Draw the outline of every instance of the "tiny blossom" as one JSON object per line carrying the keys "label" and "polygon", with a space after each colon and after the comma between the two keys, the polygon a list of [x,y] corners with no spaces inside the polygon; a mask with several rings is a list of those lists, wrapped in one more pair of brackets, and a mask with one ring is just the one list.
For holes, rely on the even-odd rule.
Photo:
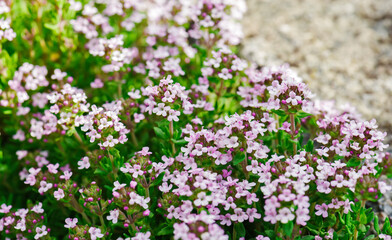
{"label": "tiny blossom", "polygon": [[60,179],[69,180],[72,175],[72,172],[68,171],[64,171],[63,173],[64,174],[60,176]]}
{"label": "tiny blossom", "polygon": [[294,215],[291,211],[291,210],[286,207],[281,209],[280,208],[279,213],[276,218],[283,223],[286,223],[290,221],[294,220],[295,216]]}
{"label": "tiny blossom", "polygon": [[77,221],[78,223],[78,219],[76,218],[66,218],[65,221],[66,224],[63,226],[66,228],[72,228],[76,227]]}
{"label": "tiny blossom", "polygon": [[138,232],[140,233],[136,233],[135,237],[132,237],[131,240],[149,240],[151,235],[151,233],[149,232],[144,233]]}
{"label": "tiny blossom", "polygon": [[90,233],[90,236],[92,240],[96,240],[97,238],[101,238],[105,235],[101,233],[101,229],[93,227],[91,227],[88,232]]}
{"label": "tiny blossom", "polygon": [[64,196],[64,191],[61,189],[56,190],[58,191],[54,191],[54,196],[58,201],[63,198],[64,198],[65,194]]}
{"label": "tiny blossom", "polygon": [[41,227],[36,227],[36,236],[35,234],[34,239],[38,239],[42,237],[47,235],[48,233],[47,229],[46,231],[46,226],[44,225]]}
{"label": "tiny blossom", "polygon": [[0,213],[4,213],[5,214],[9,212],[9,210],[13,207],[11,205],[7,206],[7,205],[3,203],[0,207]]}
{"label": "tiny blossom", "polygon": [[317,211],[315,214],[319,216],[322,215],[324,219],[325,218],[328,216],[328,204],[327,206],[324,202],[322,205],[316,205],[315,208]]}
{"label": "tiny blossom", "polygon": [[78,165],[79,165],[78,169],[88,169],[90,166],[89,158],[87,157],[83,157],[79,162],[78,160]]}
{"label": "tiny blossom", "polygon": [[107,220],[112,221],[114,224],[117,223],[119,215],[119,210],[117,209],[113,210],[112,211],[111,209],[110,214],[111,215],[107,216]]}

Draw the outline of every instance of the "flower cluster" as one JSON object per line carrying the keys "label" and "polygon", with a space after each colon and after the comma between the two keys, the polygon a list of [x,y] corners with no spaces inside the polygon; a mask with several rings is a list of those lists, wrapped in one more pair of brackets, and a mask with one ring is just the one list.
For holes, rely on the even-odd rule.
{"label": "flower cluster", "polygon": [[[0,171],[0,192],[6,193],[0,197],[0,234],[7,239],[124,239],[135,240],[158,239],[281,239],[365,239],[371,232],[376,239],[390,239],[392,232],[389,219],[383,219],[384,225],[380,229],[378,217],[365,204],[369,201],[376,201],[392,189],[384,178],[392,173],[392,160],[383,141],[387,134],[379,131],[375,120],[366,121],[349,109],[339,109],[329,103],[316,100],[298,75],[286,65],[275,67],[259,67],[237,56],[233,46],[239,44],[242,34],[237,21],[245,10],[244,1],[216,0],[173,0],[147,1],[113,0],[69,1],[60,3],[20,0],[11,9],[28,9],[27,14],[22,11],[9,12],[9,6],[0,0],[0,14],[8,13],[15,27],[34,22],[23,30],[16,28],[17,40],[3,45],[0,57],[0,122],[1,126]],[[39,203],[34,205],[25,199],[34,199]]]}

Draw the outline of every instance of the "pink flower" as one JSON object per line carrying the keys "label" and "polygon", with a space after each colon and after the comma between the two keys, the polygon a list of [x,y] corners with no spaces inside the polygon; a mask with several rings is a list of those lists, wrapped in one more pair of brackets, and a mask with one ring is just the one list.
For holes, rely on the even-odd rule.
{"label": "pink flower", "polygon": [[40,229],[40,227],[36,227],[36,236],[35,234],[34,239],[38,239],[48,234],[48,230],[47,232],[46,227],[44,224]]}
{"label": "pink flower", "polygon": [[135,237],[132,237],[131,240],[149,240],[151,235],[151,233],[149,232],[143,233],[140,232],[136,233]]}
{"label": "pink flower", "polygon": [[65,194],[64,196],[64,192],[63,190],[59,188],[58,190],[54,192],[54,196],[58,201],[63,198],[64,198]]}
{"label": "pink flower", "polygon": [[380,234],[379,237],[381,239],[388,240],[392,240],[392,237],[388,235],[384,234]]}
{"label": "pink flower", "polygon": [[114,224],[118,222],[119,212],[119,210],[117,209],[113,210],[112,211],[111,209],[110,214],[111,215],[107,216],[107,220],[112,221]]}
{"label": "pink flower", "polygon": [[78,160],[78,165],[79,165],[78,169],[88,169],[90,167],[89,158],[86,156],[84,157],[79,161]]}
{"label": "pink flower", "polygon": [[51,188],[52,188],[53,184],[51,183],[47,183],[47,182],[43,180],[43,181],[40,182],[40,187],[38,191],[41,194],[47,191]]}
{"label": "pink flower", "polygon": [[291,91],[289,94],[289,98],[286,99],[287,104],[288,103],[290,103],[294,106],[299,104],[298,103],[301,101],[301,97],[296,95],[295,92]]}
{"label": "pink flower", "polygon": [[351,212],[351,204],[353,204],[353,202],[350,202],[347,198],[343,203],[341,200],[340,204],[344,207],[344,211],[343,211],[346,215],[350,210]]}
{"label": "pink flower", "polygon": [[170,109],[169,112],[167,119],[169,121],[179,121],[178,115],[179,116],[180,116],[180,112],[175,110]]}
{"label": "pink flower", "polygon": [[256,238],[256,240],[270,240],[270,238],[269,237],[265,237],[262,235],[258,235]]}
{"label": "pink flower", "polygon": [[331,182],[331,186],[335,187],[336,186],[338,188],[342,188],[344,185],[346,181],[345,182],[344,177],[343,175],[337,174],[335,178],[336,179]]}
{"label": "pink flower", "polygon": [[55,163],[57,164],[52,165],[54,164],[48,164],[47,167],[49,172],[55,174],[59,173],[58,172],[59,163]]}
{"label": "pink flower", "polygon": [[296,195],[292,193],[291,192],[289,189],[285,189],[281,192],[283,193],[279,195],[278,198],[281,201],[287,201],[285,202],[291,201],[295,199]]}
{"label": "pink flower", "polygon": [[171,108],[169,106],[165,106],[165,104],[163,103],[159,103],[157,107],[153,109],[153,113],[157,114],[155,115],[166,117],[167,115],[167,110],[168,112]]}
{"label": "pink flower", "polygon": [[54,73],[51,77],[51,79],[55,79],[59,81],[63,80],[64,78],[67,74],[68,73],[63,72],[62,73],[60,69],[56,69],[55,68]]}
{"label": "pink flower", "polygon": [[331,192],[331,188],[329,188],[330,184],[328,181],[320,181],[322,182],[318,182],[317,185],[317,189],[319,192],[327,194]]}
{"label": "pink flower", "polygon": [[67,223],[63,226],[66,228],[72,228],[76,227],[78,220],[77,218],[72,218],[74,219],[70,218],[66,218],[68,219],[65,219],[65,223]]}
{"label": "pink flower", "polygon": [[34,206],[31,210],[32,211],[39,214],[44,212],[44,209],[42,208],[42,204],[40,201],[38,204]]}
{"label": "pink flower", "polygon": [[224,67],[218,75],[218,76],[224,80],[232,79],[233,76],[230,73],[229,69],[225,68]]}
{"label": "pink flower", "polygon": [[248,219],[248,215],[244,212],[243,211],[241,208],[236,208],[233,215],[231,215],[231,220],[234,221],[242,222]]}
{"label": "pink flower", "polygon": [[283,223],[286,223],[293,220],[295,217],[295,216],[291,211],[289,208],[285,207],[281,209],[280,208],[278,216],[276,217],[277,219],[278,220]]}
{"label": "pink flower", "polygon": [[255,217],[256,219],[260,219],[261,218],[261,214],[257,213],[257,209],[255,208],[248,208],[246,212],[249,218],[249,222],[254,222]]}
{"label": "pink flower", "polygon": [[322,205],[317,205],[316,204],[315,209],[318,210],[315,214],[318,216],[322,215],[324,219],[325,218],[328,216],[328,204],[327,206],[324,202]]}
{"label": "pink flower", "polygon": [[72,175],[72,172],[71,172],[67,170],[62,173],[64,174],[60,176],[60,179],[69,180]]}
{"label": "pink flower", "polygon": [[212,199],[212,197],[211,196],[207,196],[205,192],[200,192],[199,194],[198,192],[197,198],[194,202],[195,206],[204,206],[208,205],[208,204]]}
{"label": "pink flower", "polygon": [[103,80],[96,78],[98,79],[96,79],[92,82],[90,84],[91,88],[102,88],[104,85],[102,81]]}
{"label": "pink flower", "polygon": [[92,240],[96,240],[97,238],[101,238],[105,235],[101,233],[101,229],[93,227],[92,226],[89,230],[90,236]]}
{"label": "pink flower", "polygon": [[[276,223],[278,219],[277,218],[277,213],[275,208],[273,209],[269,209],[269,210],[265,212],[265,217],[263,219],[264,221],[269,222],[273,224],[275,224]],[[266,209],[266,204],[265,207]]]}
{"label": "pink flower", "polygon": [[305,226],[307,221],[311,218],[310,217],[308,214],[309,214],[309,210],[306,208],[299,208],[298,210],[297,208],[296,214],[297,218],[296,216],[296,223],[299,225]]}
{"label": "pink flower", "polygon": [[3,214],[9,213],[9,210],[13,207],[11,205],[7,206],[7,205],[3,203],[0,207],[0,213],[5,213]]}

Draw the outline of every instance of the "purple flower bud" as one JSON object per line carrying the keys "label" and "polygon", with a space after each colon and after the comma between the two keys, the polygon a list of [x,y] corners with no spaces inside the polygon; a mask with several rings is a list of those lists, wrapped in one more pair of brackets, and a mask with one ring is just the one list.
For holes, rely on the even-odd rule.
{"label": "purple flower bud", "polygon": [[150,210],[148,209],[143,212],[143,216],[149,216],[150,212]]}
{"label": "purple flower bud", "polygon": [[204,232],[205,228],[203,226],[199,226],[197,230],[199,230],[197,231],[201,233]]}

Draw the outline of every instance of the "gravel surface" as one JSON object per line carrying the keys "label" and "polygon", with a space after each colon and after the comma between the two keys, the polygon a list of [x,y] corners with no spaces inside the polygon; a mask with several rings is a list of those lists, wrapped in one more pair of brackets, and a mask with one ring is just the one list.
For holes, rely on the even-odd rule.
{"label": "gravel surface", "polygon": [[245,37],[243,42],[242,55],[262,65],[270,65],[288,63],[293,67],[319,98],[327,100],[335,100],[337,104],[350,103],[367,119],[376,118],[381,126],[392,131],[392,37],[392,0],[332,0],[328,1],[308,0],[248,0],[248,11],[243,22]]}
{"label": "gravel surface", "polygon": [[[272,65],[288,63],[293,67],[308,85],[318,98],[326,100],[334,100],[339,105],[348,103],[356,108],[362,115],[366,119],[376,118],[380,126],[389,133],[387,141],[390,145],[389,151],[392,152],[392,0],[332,0],[328,1],[310,0],[248,0],[248,11],[243,22],[245,38],[241,52],[244,57],[254,61],[260,65]],[[373,206],[382,219],[387,215],[392,218],[392,191],[379,200],[377,208]]]}

